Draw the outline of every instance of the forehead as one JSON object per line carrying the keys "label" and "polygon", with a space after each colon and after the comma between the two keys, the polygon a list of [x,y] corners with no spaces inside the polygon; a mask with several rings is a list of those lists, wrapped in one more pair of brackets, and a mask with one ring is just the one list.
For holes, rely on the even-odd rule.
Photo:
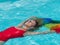
{"label": "forehead", "polygon": [[34,20],[30,20],[28,21],[35,22],[35,20]]}

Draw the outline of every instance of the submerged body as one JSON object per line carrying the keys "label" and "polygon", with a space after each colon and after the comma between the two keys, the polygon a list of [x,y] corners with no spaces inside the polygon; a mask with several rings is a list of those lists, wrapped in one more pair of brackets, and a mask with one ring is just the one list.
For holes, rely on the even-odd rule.
{"label": "submerged body", "polygon": [[[34,29],[35,28],[39,26],[41,26],[45,24],[51,23],[55,23],[56,22],[49,18],[37,18],[33,17],[27,20],[21,24],[17,25],[19,26],[14,27],[14,26],[7,29],[1,32],[0,33],[0,45],[1,45],[5,44],[3,43],[12,38],[24,37],[22,36],[30,35],[43,34],[50,33],[48,32],[29,32],[28,30]],[[58,21],[58,23],[59,23],[59,22]]]}
{"label": "submerged body", "polygon": [[16,27],[11,27],[1,32],[0,33],[0,41],[7,41],[7,40],[12,38],[23,37],[25,35],[22,35],[26,32],[24,30],[15,28]]}

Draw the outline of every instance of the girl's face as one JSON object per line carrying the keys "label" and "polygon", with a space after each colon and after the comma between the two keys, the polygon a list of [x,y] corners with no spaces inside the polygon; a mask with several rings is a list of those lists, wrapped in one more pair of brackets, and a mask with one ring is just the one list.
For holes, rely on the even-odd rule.
{"label": "girl's face", "polygon": [[29,27],[34,27],[36,25],[36,21],[34,20],[29,20],[24,24]]}

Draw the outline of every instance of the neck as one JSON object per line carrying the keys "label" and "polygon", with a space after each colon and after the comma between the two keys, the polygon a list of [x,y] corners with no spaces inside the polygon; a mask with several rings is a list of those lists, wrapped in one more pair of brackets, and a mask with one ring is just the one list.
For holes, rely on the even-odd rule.
{"label": "neck", "polygon": [[26,31],[31,27],[24,26],[22,29],[26,30]]}
{"label": "neck", "polygon": [[25,31],[26,31],[31,27],[24,26],[22,27],[16,27],[17,29],[21,29]]}

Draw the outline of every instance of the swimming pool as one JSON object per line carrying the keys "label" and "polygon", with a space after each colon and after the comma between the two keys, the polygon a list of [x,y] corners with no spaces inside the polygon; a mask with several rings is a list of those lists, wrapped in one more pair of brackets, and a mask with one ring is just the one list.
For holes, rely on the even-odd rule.
{"label": "swimming pool", "polygon": [[[19,23],[23,21],[29,17],[32,16],[36,16],[42,18],[50,18],[54,20],[60,20],[60,0],[9,0],[11,1],[5,0],[0,0],[0,31],[2,31],[7,28],[11,26],[15,26]],[[4,45],[60,45],[60,40],[59,36],[60,38],[60,34],[52,33],[54,34],[37,35],[32,36],[28,36],[21,38],[17,38],[8,40]],[[43,31],[48,30],[49,30],[49,29],[43,26],[44,27],[39,28],[38,32],[39,31],[45,30]]]}

